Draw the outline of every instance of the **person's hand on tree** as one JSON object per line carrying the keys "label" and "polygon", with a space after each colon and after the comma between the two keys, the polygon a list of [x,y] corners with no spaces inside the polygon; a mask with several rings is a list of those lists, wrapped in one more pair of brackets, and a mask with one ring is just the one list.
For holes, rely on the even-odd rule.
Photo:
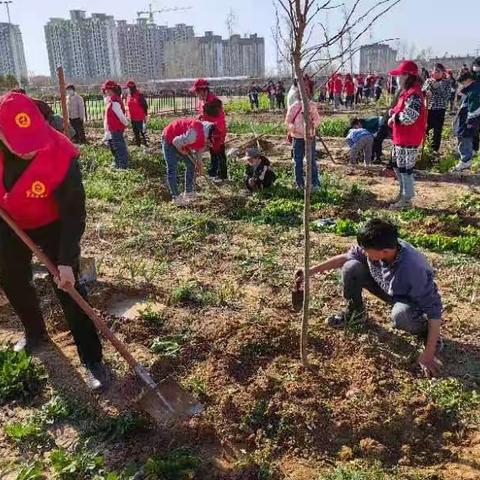
{"label": "person's hand on tree", "polygon": [[72,267],[68,266],[58,266],[58,275],[59,273],[58,279],[55,280],[58,288],[62,290],[67,291],[75,286],[75,276]]}

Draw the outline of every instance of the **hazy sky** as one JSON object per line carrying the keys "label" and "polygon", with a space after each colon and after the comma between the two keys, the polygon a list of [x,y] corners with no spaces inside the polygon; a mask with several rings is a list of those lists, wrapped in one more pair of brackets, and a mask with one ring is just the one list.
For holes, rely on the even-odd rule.
{"label": "hazy sky", "polygon": [[[410,44],[414,43],[418,50],[431,47],[435,54],[465,54],[480,49],[480,32],[478,20],[480,15],[480,0],[459,0],[455,2],[448,0],[402,0],[401,4],[386,17],[376,24],[372,33],[372,40],[397,37]],[[20,25],[24,40],[28,69],[38,74],[49,72],[43,27],[50,17],[68,17],[70,9],[84,9],[89,14],[93,12],[113,14],[116,19],[134,20],[137,10],[147,10],[149,0],[124,1],[112,0],[14,0],[11,10],[12,22]],[[171,26],[177,23],[185,23],[194,25],[196,35],[201,35],[206,30],[211,30],[226,37],[227,31],[225,20],[231,7],[238,18],[237,33],[258,33],[266,38],[267,66],[273,66],[275,62],[275,50],[271,32],[274,21],[273,0],[179,0],[174,3],[163,0],[154,2],[158,8],[175,5],[194,7],[188,11],[165,13],[157,17],[157,23],[163,23]],[[7,21],[4,6],[0,4],[0,21]]]}

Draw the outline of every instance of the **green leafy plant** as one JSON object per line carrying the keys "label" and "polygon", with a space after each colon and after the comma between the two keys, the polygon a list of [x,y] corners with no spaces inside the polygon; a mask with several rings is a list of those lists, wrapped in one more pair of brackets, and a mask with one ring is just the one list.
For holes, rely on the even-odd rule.
{"label": "green leafy plant", "polygon": [[0,350],[0,405],[12,399],[25,399],[30,397],[33,393],[37,392],[44,378],[42,370],[33,363],[32,359],[25,351],[15,352],[10,348],[5,348]]}
{"label": "green leafy plant", "polygon": [[103,468],[104,464],[104,460],[103,456],[84,451],[74,452],[68,452],[62,449],[58,449],[51,452],[49,458],[49,465],[53,471],[56,478],[62,480],[80,480],[91,479],[100,480],[106,478],[110,479],[109,477],[105,477]]}
{"label": "green leafy plant", "polygon": [[318,129],[321,136],[334,137],[345,137],[348,131],[350,125],[348,119],[344,118],[327,118],[323,120]]}
{"label": "green leafy plant", "polygon": [[200,459],[188,451],[183,449],[179,449],[170,452],[166,455],[153,457],[148,459],[145,465],[145,472],[147,480],[154,480],[158,479],[167,480],[192,480],[200,464]]}
{"label": "green leafy plant", "polygon": [[217,293],[214,291],[194,280],[192,280],[184,283],[174,289],[170,296],[170,304],[185,304],[208,305],[219,305],[219,299]]}
{"label": "green leafy plant", "polygon": [[183,338],[179,336],[173,336],[171,337],[162,337],[164,338],[157,337],[153,340],[150,349],[154,353],[169,357],[175,358],[180,354]]}
{"label": "green leafy plant", "polygon": [[7,437],[18,444],[33,444],[35,445],[48,443],[49,437],[43,428],[41,424],[34,420],[30,420],[26,422],[21,422],[17,421],[6,424],[3,429]]}
{"label": "green leafy plant", "polygon": [[42,480],[46,478],[43,473],[44,469],[42,463],[37,461],[37,462],[30,463],[26,465],[24,465],[17,471],[16,480]]}

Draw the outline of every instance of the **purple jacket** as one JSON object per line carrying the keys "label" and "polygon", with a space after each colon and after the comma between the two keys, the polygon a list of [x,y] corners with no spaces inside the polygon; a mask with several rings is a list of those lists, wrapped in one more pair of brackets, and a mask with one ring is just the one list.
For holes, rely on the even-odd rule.
{"label": "purple jacket", "polygon": [[369,260],[362,248],[358,246],[352,247],[348,253],[349,260],[356,260],[368,265],[371,275],[376,282],[387,294],[391,296],[394,303],[399,302],[405,303],[415,306],[430,319],[441,320],[443,308],[441,298],[434,280],[434,272],[424,255],[407,242],[399,239],[400,251],[398,256],[393,264],[388,264],[382,261],[374,262]]}

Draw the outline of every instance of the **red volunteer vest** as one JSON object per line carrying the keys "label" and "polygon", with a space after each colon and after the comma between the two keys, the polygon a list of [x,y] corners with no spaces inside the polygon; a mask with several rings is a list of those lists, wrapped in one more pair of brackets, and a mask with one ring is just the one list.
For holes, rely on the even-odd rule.
{"label": "red volunteer vest", "polygon": [[209,93],[207,97],[206,101],[200,101],[198,108],[199,116],[200,120],[214,123],[216,127],[214,142],[212,149],[217,152],[224,145],[227,132],[226,118],[224,110],[222,109],[220,115],[217,117],[212,117],[204,114],[204,108],[205,104],[212,102],[219,99],[213,93]]}
{"label": "red volunteer vest", "polygon": [[343,86],[343,82],[340,78],[336,78],[334,81],[333,88],[334,93],[342,93]]}
{"label": "red volunteer vest", "polygon": [[349,80],[347,81],[345,81],[345,83],[344,88],[347,95],[353,95],[355,92],[355,87],[353,81]]}
{"label": "red volunteer vest", "polygon": [[420,116],[414,124],[409,126],[402,125],[395,122],[393,128],[393,143],[396,145],[416,147],[420,146],[425,139],[427,120],[427,112],[424,101],[424,95],[421,89],[421,85],[417,85],[408,90],[404,91],[400,96],[396,105],[392,110],[396,114],[403,111],[405,106],[406,101],[411,95],[416,94],[420,96],[422,100],[422,106]]}
{"label": "red volunteer vest", "polygon": [[206,140],[203,125],[200,120],[189,118],[179,118],[167,126],[163,131],[163,136],[168,143],[172,144],[174,139],[179,136],[185,134],[189,130],[193,128],[196,133],[196,141],[186,147],[189,149],[195,151],[199,151],[204,149],[206,145]]}
{"label": "red volunteer vest", "polygon": [[109,98],[107,103],[106,114],[108,130],[111,132],[124,132],[126,127],[120,120],[113,110],[112,106],[114,102],[118,102],[120,105],[123,112],[125,113],[125,108],[123,102],[120,97],[116,96]]}
{"label": "red volunteer vest", "polygon": [[52,138],[50,144],[43,150],[38,152],[27,168],[13,186],[11,190],[7,192],[3,182],[4,174],[4,154],[0,151],[0,207],[9,214],[22,230],[32,230],[45,226],[58,220],[59,216],[58,205],[54,197],[54,192],[64,180],[73,159],[77,157],[79,153],[75,146],[62,134],[52,129]]}
{"label": "red volunteer vest", "polygon": [[145,112],[140,102],[140,92],[136,91],[133,95],[129,95],[127,101],[127,105],[129,114],[129,118],[134,121],[144,121],[146,117]]}

